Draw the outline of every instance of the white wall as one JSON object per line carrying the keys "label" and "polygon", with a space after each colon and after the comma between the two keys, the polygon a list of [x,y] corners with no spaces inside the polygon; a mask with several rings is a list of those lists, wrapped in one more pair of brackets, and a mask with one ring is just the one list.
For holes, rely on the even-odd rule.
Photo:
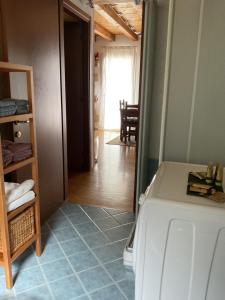
{"label": "white wall", "polygon": [[225,164],[225,141],[223,137],[223,133],[225,128],[225,116],[224,118],[225,107],[225,0],[219,0],[213,1],[209,0],[174,0],[174,17],[171,61],[169,77],[169,88],[166,121],[164,160],[188,161],[198,163],[206,163],[209,161],[220,161]]}

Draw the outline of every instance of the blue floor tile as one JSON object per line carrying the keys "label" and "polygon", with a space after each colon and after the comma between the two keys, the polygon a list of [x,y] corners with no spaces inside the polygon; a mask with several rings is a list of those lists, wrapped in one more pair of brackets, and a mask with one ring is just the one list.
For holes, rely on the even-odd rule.
{"label": "blue floor tile", "polygon": [[34,250],[33,251],[32,247],[29,247],[20,257],[16,259],[16,260],[13,264],[13,271],[15,272],[19,272],[19,271],[24,269],[31,268],[38,265],[36,256]]}
{"label": "blue floor tile", "polygon": [[42,246],[44,246],[48,244],[53,244],[57,243],[57,241],[55,237],[54,236],[53,232],[49,231],[50,232],[46,232],[42,233],[41,242],[42,242]]}
{"label": "blue floor tile", "polygon": [[123,225],[124,224],[130,223],[135,221],[135,218],[133,213],[125,212],[127,213],[118,214],[120,215],[115,215],[114,217],[119,223]]}
{"label": "blue floor tile", "polygon": [[38,259],[41,264],[50,262],[58,259],[63,258],[65,257],[63,253],[58,244],[47,244],[44,249],[41,256],[39,257],[38,258]]}
{"label": "blue floor tile", "polygon": [[[122,225],[132,220],[132,215],[119,210],[111,209],[105,210],[100,208],[84,206],[82,209],[78,205],[66,202],[49,220],[48,223],[42,226],[42,240],[43,252],[41,256],[36,258],[34,248],[30,248],[14,262],[13,267],[14,286],[15,296],[13,290],[9,291],[5,288],[5,279],[2,267],[0,270],[0,300],[8,300],[12,299],[23,300],[62,300],[130,300],[134,299],[134,287],[133,272],[124,268],[122,257],[128,234],[129,234],[131,225]],[[87,245],[89,246],[107,270],[107,272],[88,248]],[[76,271],[80,279],[78,279],[74,273],[74,269]],[[120,290],[113,282],[117,282],[120,286]],[[86,289],[90,292],[89,296],[85,293]],[[118,239],[121,241],[115,242],[110,242]],[[82,239],[78,235],[82,234]],[[87,217],[86,213],[91,217]],[[93,222],[89,220],[92,218]],[[46,279],[48,283],[46,286]]]}
{"label": "blue floor tile", "polygon": [[81,212],[72,214],[68,216],[68,217],[72,223],[73,225],[85,223],[90,222],[90,220],[86,214],[82,211]]}
{"label": "blue floor tile", "polygon": [[104,208],[105,211],[114,216],[115,215],[122,213],[126,212],[125,211],[120,209],[108,208]]}
{"label": "blue floor tile", "polygon": [[73,267],[74,267],[75,271],[79,272],[87,269],[98,265],[98,261],[96,259],[89,250],[87,250],[76,254],[69,257],[69,260]]}
{"label": "blue floor tile", "polygon": [[95,220],[95,222],[99,227],[102,231],[105,231],[112,228],[120,225],[115,219],[110,216],[109,217],[102,219]]}
{"label": "blue floor tile", "polygon": [[121,293],[118,288],[114,285],[110,285],[112,286],[106,287],[100,290],[95,292],[90,295],[92,300],[124,300],[126,299]]}
{"label": "blue floor tile", "polygon": [[105,231],[106,236],[108,237],[110,241],[115,242],[113,241],[118,241],[129,237],[133,224],[128,224],[126,225],[122,225],[119,227],[115,228]]}
{"label": "blue floor tile", "polygon": [[70,215],[76,213],[82,212],[81,208],[77,205],[73,203],[69,202],[65,202],[61,208],[61,209],[66,215]]}
{"label": "blue floor tile", "polygon": [[6,289],[6,285],[5,278],[4,276],[0,278],[0,299],[3,300],[1,299],[5,300],[9,300],[13,299],[14,300],[15,298],[13,290]]}
{"label": "blue floor tile", "polygon": [[112,277],[115,281],[120,281],[124,279],[133,279],[134,275],[133,276],[133,272],[131,268],[128,268],[123,265],[123,259],[120,259],[113,262],[105,264],[105,266],[108,271]]}
{"label": "blue floor tile", "polygon": [[75,227],[80,234],[84,236],[91,233],[97,232],[99,231],[97,227],[91,222],[87,223],[81,224],[78,225],[75,225]]}
{"label": "blue floor tile", "polygon": [[86,243],[88,244],[90,248],[93,248],[101,246],[106,244],[110,242],[110,240],[104,236],[101,232],[96,232],[98,233],[94,233],[86,235],[85,238]]}
{"label": "blue floor tile", "polygon": [[88,300],[90,299],[86,296],[82,296],[74,299],[72,300]]}
{"label": "blue floor tile", "polygon": [[79,297],[72,300],[89,300],[88,296],[83,296]]}
{"label": "blue floor tile", "polygon": [[119,281],[119,285],[122,290],[129,300],[134,300],[135,298],[134,296],[135,294],[134,281],[130,280],[124,280],[120,282]]}
{"label": "blue floor tile", "polygon": [[66,255],[69,256],[77,253],[80,252],[87,250],[87,248],[83,241],[79,238],[77,238],[75,239],[60,243]]}
{"label": "blue floor tile", "polygon": [[[73,275],[54,282],[50,283],[50,287],[54,296],[56,300],[64,300],[77,299],[78,296],[79,296],[85,293],[82,287],[77,278]],[[82,299],[83,298],[78,298],[78,299]]]}
{"label": "blue floor tile", "polygon": [[4,269],[1,265],[0,270],[0,279],[1,281],[1,277],[5,275],[4,270]]}
{"label": "blue floor tile", "polygon": [[62,259],[58,260],[53,262],[55,263],[50,263],[44,264],[43,263],[42,268],[47,279],[48,282],[53,281],[70,275],[73,274],[73,271],[66,259]]}
{"label": "blue floor tile", "polygon": [[41,227],[41,231],[42,233],[46,233],[50,231],[50,229],[46,221]]}
{"label": "blue floor tile", "polygon": [[36,288],[32,288],[31,290],[21,293],[22,294],[17,294],[17,299],[20,300],[52,300],[51,294],[50,293],[46,285],[44,285]]}
{"label": "blue floor tile", "polygon": [[73,239],[78,237],[78,235],[72,227],[67,227],[65,228],[64,228],[57,230],[54,231],[54,234],[58,241],[61,242]]}
{"label": "blue floor tile", "polygon": [[79,273],[79,276],[87,291],[90,292],[103,287],[112,283],[112,281],[108,275],[102,267],[98,266],[98,267],[92,269]]}
{"label": "blue floor tile", "polygon": [[94,252],[97,257],[104,263],[112,261],[122,257],[125,244],[126,244],[126,240],[124,241],[122,241],[114,243],[98,248],[93,249]]}
{"label": "blue floor tile", "polygon": [[16,277],[14,286],[16,293],[20,293],[21,292],[30,289],[32,286],[33,288],[41,285],[45,283],[40,267],[34,267],[34,268],[23,270],[17,274],[17,277]]}
{"label": "blue floor tile", "polygon": [[109,216],[107,212],[103,209],[98,207],[88,206],[82,206],[82,207],[92,220],[93,219],[99,219],[104,218]]}
{"label": "blue floor tile", "polygon": [[69,227],[71,226],[69,222],[66,217],[67,216],[64,216],[62,212],[58,211],[54,215],[49,218],[48,223],[51,229],[53,230],[57,230],[62,228]]}

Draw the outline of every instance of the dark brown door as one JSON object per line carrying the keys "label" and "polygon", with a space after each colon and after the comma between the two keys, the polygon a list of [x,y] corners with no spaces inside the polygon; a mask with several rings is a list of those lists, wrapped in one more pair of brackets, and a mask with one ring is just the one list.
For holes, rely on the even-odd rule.
{"label": "dark brown door", "polygon": [[89,36],[88,32],[89,28],[89,24],[81,20],[74,22],[64,22],[64,39],[65,61],[65,76],[67,119],[67,144],[68,166],[68,170],[71,172],[90,170],[90,123],[89,118],[90,114],[89,109],[89,80],[88,75],[89,63],[88,40]]}

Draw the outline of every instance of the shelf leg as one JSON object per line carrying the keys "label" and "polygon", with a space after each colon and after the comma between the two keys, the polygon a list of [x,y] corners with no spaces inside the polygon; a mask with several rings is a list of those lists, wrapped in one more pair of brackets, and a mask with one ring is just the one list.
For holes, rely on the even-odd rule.
{"label": "shelf leg", "polygon": [[36,243],[35,247],[36,253],[37,256],[41,256],[42,251],[41,246],[41,239],[39,234],[36,241]]}
{"label": "shelf leg", "polygon": [[11,289],[13,286],[12,271],[12,269],[10,261],[9,261],[7,262],[6,262],[4,267],[5,271],[5,272],[6,288],[9,289]]}

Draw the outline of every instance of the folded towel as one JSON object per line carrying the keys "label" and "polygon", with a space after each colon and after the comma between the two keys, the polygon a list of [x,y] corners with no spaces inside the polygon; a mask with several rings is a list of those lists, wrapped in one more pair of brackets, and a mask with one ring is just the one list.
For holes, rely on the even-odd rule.
{"label": "folded towel", "polygon": [[35,193],[32,191],[30,191],[28,192],[21,197],[16,200],[12,202],[7,204],[7,208],[9,212],[10,211],[14,210],[20,206],[34,199],[35,197]]}
{"label": "folded towel", "polygon": [[16,108],[16,103],[14,99],[6,98],[2,99],[0,101],[0,108],[12,106],[15,106]]}
{"label": "folded towel", "polygon": [[12,151],[15,155],[15,153],[19,153],[27,150],[32,150],[31,144],[29,143],[13,143],[8,145],[8,149]]}
{"label": "folded towel", "polygon": [[10,203],[18,199],[31,190],[33,190],[32,189],[34,185],[34,181],[31,179],[27,180],[26,180],[20,184],[16,183],[10,183],[6,182],[4,183],[5,187],[5,191],[7,202]]}
{"label": "folded towel", "polygon": [[7,197],[9,193],[20,185],[19,183],[8,182],[4,182],[5,193],[6,197]]}
{"label": "folded towel", "polygon": [[15,102],[17,107],[16,114],[21,114],[28,113],[29,111],[29,105],[28,100],[16,100],[15,98]]}
{"label": "folded towel", "polygon": [[24,106],[20,105],[22,106],[17,107],[16,114],[24,114],[29,113],[29,106]]}
{"label": "folded towel", "polygon": [[[4,166],[6,166],[13,161],[13,162],[18,162],[26,159],[32,156],[32,145],[29,143],[15,143],[7,140],[3,140],[2,143],[3,160]],[[9,151],[11,151],[12,154],[11,155]],[[11,156],[13,156],[13,160],[12,160]]]}
{"label": "folded towel", "polygon": [[13,144],[13,142],[9,140],[2,140],[2,147],[6,149],[10,144]]}
{"label": "folded towel", "polygon": [[0,107],[0,115],[1,117],[13,115],[16,113],[17,107],[15,106],[10,106],[6,107]]}
{"label": "folded towel", "polygon": [[1,117],[6,116],[17,114],[21,114],[28,113],[29,111],[29,105],[28,100],[20,99],[14,99],[6,98],[0,100],[0,115]]}
{"label": "folded towel", "polygon": [[3,148],[2,150],[3,162],[3,166],[5,167],[9,165],[13,160],[13,154],[10,150],[6,149]]}
{"label": "folded towel", "polygon": [[17,107],[22,106],[28,106],[29,104],[28,105],[28,100],[20,99],[13,99],[15,102],[17,106]]}
{"label": "folded towel", "polygon": [[16,162],[14,163],[22,161],[31,157],[32,157],[32,152],[30,152],[23,155],[18,156],[20,155],[14,155],[13,162]]}

